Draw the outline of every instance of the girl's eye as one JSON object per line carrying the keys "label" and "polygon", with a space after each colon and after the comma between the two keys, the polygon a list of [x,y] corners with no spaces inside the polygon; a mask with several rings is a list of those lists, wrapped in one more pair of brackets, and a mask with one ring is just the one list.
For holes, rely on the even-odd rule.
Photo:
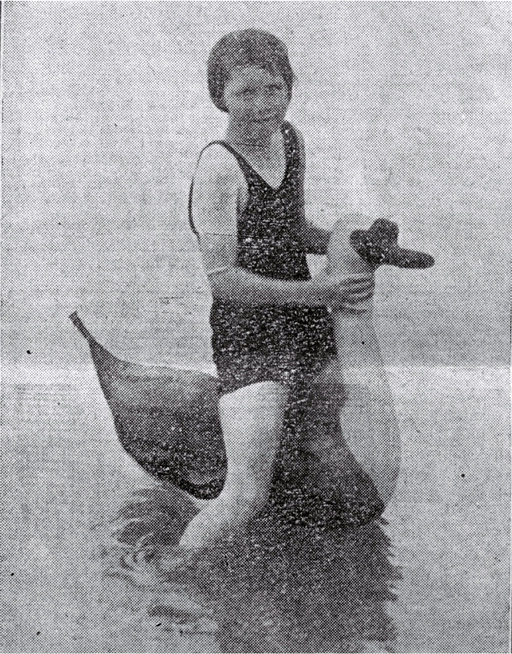
{"label": "girl's eye", "polygon": [[255,92],[254,89],[246,89],[242,91],[242,96],[245,98],[249,98],[253,96]]}
{"label": "girl's eye", "polygon": [[282,85],[278,84],[274,84],[268,86],[266,91],[267,95],[276,95],[282,91],[283,87]]}

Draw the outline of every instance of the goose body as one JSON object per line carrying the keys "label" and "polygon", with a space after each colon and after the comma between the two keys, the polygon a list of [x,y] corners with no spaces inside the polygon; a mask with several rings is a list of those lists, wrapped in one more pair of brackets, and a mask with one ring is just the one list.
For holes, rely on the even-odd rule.
{"label": "goose body", "polygon": [[[217,377],[201,372],[160,366],[148,366],[122,361],[99,344],[75,312],[69,316],[72,322],[87,340],[102,390],[112,413],[116,432],[125,451],[148,473],[162,482],[178,487],[198,499],[213,499],[220,494],[226,477],[227,463],[218,410]],[[363,524],[380,514],[384,507],[371,480],[344,445],[339,430],[337,410],[340,390],[321,377],[311,390],[306,406],[291,399],[285,422],[283,441],[288,433],[293,441],[296,430],[300,430],[308,442],[328,442],[335,448],[329,453],[343,460],[343,473],[335,477],[313,451],[287,452],[276,467],[280,471],[275,475],[270,502],[286,522],[310,524],[313,520],[334,526]]]}

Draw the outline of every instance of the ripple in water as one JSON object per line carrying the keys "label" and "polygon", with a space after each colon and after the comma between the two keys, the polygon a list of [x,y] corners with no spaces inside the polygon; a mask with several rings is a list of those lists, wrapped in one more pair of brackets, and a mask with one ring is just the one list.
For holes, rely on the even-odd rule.
{"label": "ripple in water", "polygon": [[107,573],[126,577],[140,587],[146,588],[147,615],[160,620],[157,624],[185,633],[192,631],[214,634],[216,648],[226,652],[324,652],[365,651],[368,641],[378,641],[381,650],[391,650],[395,634],[394,627],[386,611],[386,602],[394,600],[393,581],[399,578],[398,569],[390,563],[390,543],[382,528],[383,520],[377,520],[363,526],[328,529],[318,520],[309,519],[309,524],[290,524],[282,521],[271,506],[253,519],[246,528],[221,546],[198,554],[165,582],[159,582],[151,575],[159,556],[177,544],[186,526],[197,510],[191,502],[177,491],[160,487],[138,491],[120,511],[115,523],[121,524],[115,534],[119,548],[111,547],[106,559],[117,560]]}

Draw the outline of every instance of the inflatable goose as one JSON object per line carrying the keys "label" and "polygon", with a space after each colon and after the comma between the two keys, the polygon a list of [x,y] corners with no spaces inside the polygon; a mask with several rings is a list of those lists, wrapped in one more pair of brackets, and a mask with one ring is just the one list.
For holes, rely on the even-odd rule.
{"label": "inflatable goose", "polygon": [[[220,494],[225,480],[227,465],[218,412],[217,380],[214,376],[199,372],[158,366],[144,366],[123,361],[115,357],[96,341],[75,312],[69,317],[88,342],[102,390],[112,413],[116,430],[124,449],[150,474],[185,491],[197,499],[212,499]],[[371,479],[379,494],[382,506],[386,505],[393,493],[399,473],[400,441],[391,391],[385,375],[372,318],[372,300],[355,312],[343,310],[333,311],[333,315],[339,362],[327,367],[314,383],[323,398],[327,396],[338,415],[344,442],[332,445],[349,451],[350,457]],[[367,231],[359,228],[364,217],[355,213],[337,222],[329,240],[328,255],[328,272],[354,274],[371,271],[384,264],[407,268],[426,268],[433,265],[434,259],[426,254],[400,248],[397,243],[398,227],[387,220],[377,220]],[[321,434],[311,440],[322,443]]]}

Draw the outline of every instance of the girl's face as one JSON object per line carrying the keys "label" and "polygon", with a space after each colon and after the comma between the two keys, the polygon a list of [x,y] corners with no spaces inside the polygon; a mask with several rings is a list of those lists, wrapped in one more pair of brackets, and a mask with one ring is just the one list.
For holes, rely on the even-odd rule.
{"label": "girl's face", "polygon": [[256,65],[251,65],[234,69],[224,87],[224,102],[229,114],[230,121],[235,127],[244,129],[244,135],[250,138],[265,138],[279,130],[284,120],[289,103],[289,96],[288,89],[284,80],[280,73],[273,73]]}

